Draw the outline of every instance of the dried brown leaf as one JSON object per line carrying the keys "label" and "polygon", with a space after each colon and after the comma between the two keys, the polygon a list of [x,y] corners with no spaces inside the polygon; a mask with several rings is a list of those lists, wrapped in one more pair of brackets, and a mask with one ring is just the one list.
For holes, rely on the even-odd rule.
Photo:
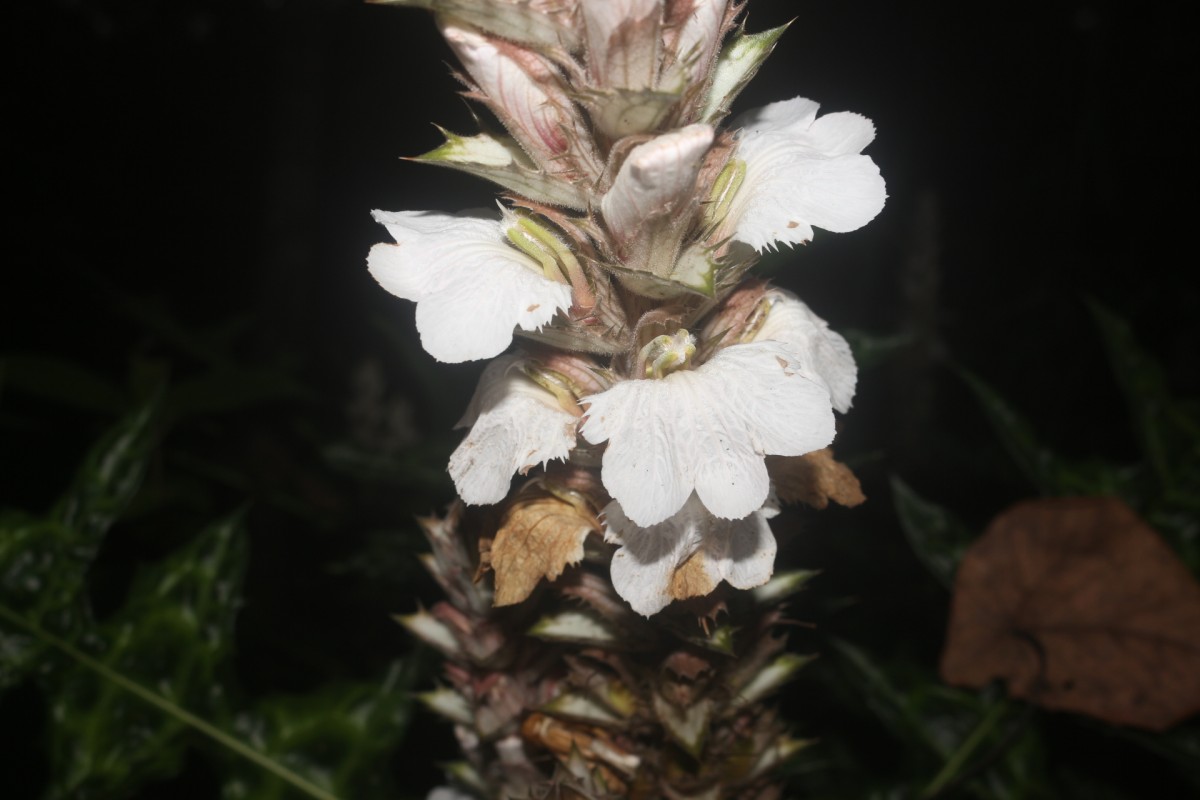
{"label": "dried brown leaf", "polygon": [[1200,585],[1160,537],[1123,502],[1114,498],[1060,498],[1026,501],[1001,514],[966,553],[957,571],[950,623],[941,662],[941,674],[948,683],[979,688],[997,677],[1006,681],[1011,694],[1049,708],[1084,713],[1112,723],[1162,730],[1200,709]]}
{"label": "dried brown leaf", "polygon": [[519,501],[509,508],[491,544],[489,558],[495,577],[494,605],[504,606],[520,603],[528,597],[543,577],[554,581],[568,565],[578,563],[584,556],[584,541],[590,532],[599,532],[598,522],[587,508],[550,495],[539,494]]}
{"label": "dried brown leaf", "polygon": [[858,480],[849,468],[834,459],[832,451],[827,447],[801,456],[790,457],[772,456],[767,458],[767,466],[780,500],[786,503],[801,502],[818,509],[826,508],[830,500],[846,507],[855,507],[866,500]]}

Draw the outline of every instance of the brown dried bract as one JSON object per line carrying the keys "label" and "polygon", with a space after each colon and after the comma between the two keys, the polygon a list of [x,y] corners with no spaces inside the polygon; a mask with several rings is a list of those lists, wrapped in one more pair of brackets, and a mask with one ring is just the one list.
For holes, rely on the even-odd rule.
{"label": "brown dried bract", "polygon": [[982,537],[967,551],[957,571],[950,623],[940,673],[948,683],[980,688],[995,678],[1005,679],[1011,694],[1048,708],[1080,712],[1113,723],[1162,730],[1200,709],[1200,585],[1160,537],[1123,502],[1114,498],[1064,498],[1024,501],[996,518]]}
{"label": "brown dried bract", "polygon": [[826,508],[830,500],[846,507],[853,507],[865,502],[866,498],[856,477],[849,468],[834,459],[831,449],[825,448],[801,456],[793,457],[771,456],[767,458],[767,467],[781,501],[787,503],[801,502],[818,509]]}
{"label": "brown dried bract", "polygon": [[492,541],[488,558],[495,575],[494,605],[501,606],[516,604],[526,599],[543,577],[553,580],[560,576],[567,565],[578,563],[584,556],[584,541],[590,532],[599,532],[598,522],[584,502],[576,504],[547,493],[538,492],[514,503],[507,511]]}

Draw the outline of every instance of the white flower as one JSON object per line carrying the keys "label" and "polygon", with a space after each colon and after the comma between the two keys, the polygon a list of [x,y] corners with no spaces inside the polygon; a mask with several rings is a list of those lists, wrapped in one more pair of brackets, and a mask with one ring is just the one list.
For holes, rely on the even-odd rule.
{"label": "white flower", "polygon": [[439,361],[453,363],[494,357],[511,345],[514,326],[531,332],[547,324],[558,310],[567,310],[572,302],[570,286],[546,278],[540,264],[504,242],[503,224],[499,220],[425,212],[372,212],[375,219],[386,226],[398,244],[376,244],[369,253],[368,269],[384,288],[399,297],[417,302],[416,323],[424,348]]}
{"label": "white flower", "polygon": [[855,391],[857,376],[857,368],[850,346],[842,336],[829,328],[828,324],[792,293],[782,289],[771,288],[763,296],[771,304],[765,320],[751,340],[758,341],[773,340],[785,344],[799,359],[800,369],[826,388],[830,395],[833,407],[843,414],[849,410]]}
{"label": "white flower", "polygon": [[523,374],[521,367],[524,359],[517,356],[504,356],[495,360],[486,368],[465,414],[456,427],[471,426],[471,430],[450,458],[448,470],[462,499],[469,504],[490,504],[498,502],[507,495],[513,474],[554,459],[566,459],[576,442],[576,415],[564,409],[556,397]]}
{"label": "white flower", "polygon": [[866,117],[846,111],[817,117],[818,103],[802,98],[792,98],[747,113],[734,124],[741,127],[732,159],[744,165],[744,174],[716,238],[730,237],[761,252],[779,243],[798,244],[812,240],[814,226],[833,232],[849,232],[866,224],[882,210],[886,197],[885,184],[875,163],[860,151],[874,139],[874,126]]}
{"label": "white flower", "polygon": [[766,520],[779,512],[768,505],[739,520],[716,519],[693,493],[680,511],[666,521],[647,527],[636,524],[626,516],[619,502],[613,501],[604,510],[605,539],[622,545],[612,558],[611,577],[614,588],[640,614],[649,616],[659,611],[675,599],[707,595],[724,579],[737,589],[749,589],[766,583],[772,575],[777,544]]}
{"label": "white flower", "polygon": [[768,496],[769,484],[764,455],[800,455],[827,446],[835,436],[833,414],[827,389],[802,370],[788,346],[775,342],[758,342],[727,347],[696,369],[673,372],[660,379],[624,381],[603,392],[581,399],[589,406],[581,434],[593,444],[609,441],[602,462],[602,483],[632,521],[644,526],[661,523],[679,510],[695,490],[704,506],[717,517],[740,520],[761,507]]}

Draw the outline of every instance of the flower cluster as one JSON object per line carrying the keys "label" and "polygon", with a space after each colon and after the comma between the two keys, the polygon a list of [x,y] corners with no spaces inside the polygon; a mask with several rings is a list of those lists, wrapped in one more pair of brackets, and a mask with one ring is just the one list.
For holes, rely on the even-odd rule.
{"label": "flower cluster", "polygon": [[[556,460],[596,467],[610,500],[603,512],[606,539],[619,545],[610,570],[615,588],[641,613],[651,615],[682,594],[706,593],[722,580],[742,589],[761,584],[771,576],[776,545],[766,520],[775,513],[766,456],[799,456],[825,447],[834,439],[834,413],[850,409],[857,371],[846,341],[794,295],[745,276],[763,250],[811,241],[815,230],[850,232],[876,217],[885,202],[885,185],[873,161],[860,153],[875,135],[870,120],[849,112],[819,115],[817,103],[798,97],[754,110],[724,125],[732,101],[766,58],[783,29],[752,35],[734,27],[736,10],[728,0],[384,0],[433,9],[443,34],[463,65],[469,95],[491,109],[503,129],[471,136],[452,135],[421,160],[485,177],[507,190],[497,217],[419,212],[374,212],[396,242],[373,246],[368,269],[386,290],[417,303],[416,324],[425,350],[444,363],[493,358],[460,424],[470,430],[448,466],[463,501],[486,505],[506,499],[513,475]],[[695,589],[677,589],[685,568]],[[508,355],[516,332],[525,344]]]}

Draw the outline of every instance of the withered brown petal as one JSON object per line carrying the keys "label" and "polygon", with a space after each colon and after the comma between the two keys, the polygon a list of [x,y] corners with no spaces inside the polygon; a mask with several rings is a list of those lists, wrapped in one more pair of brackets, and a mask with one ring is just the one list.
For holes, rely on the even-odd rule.
{"label": "withered brown petal", "polygon": [[494,605],[499,606],[513,605],[526,599],[543,577],[553,580],[559,576],[567,565],[578,563],[584,556],[583,543],[589,533],[600,530],[595,517],[587,511],[553,496],[540,496],[517,502],[507,512],[491,544],[490,560],[495,576]]}
{"label": "withered brown petal", "polygon": [[781,501],[787,503],[801,502],[818,509],[826,508],[830,500],[846,507],[853,507],[865,502],[866,498],[856,477],[849,468],[834,459],[831,449],[825,448],[800,456],[771,456],[767,458],[767,467]]}
{"label": "withered brown petal", "polygon": [[684,600],[689,598],[706,596],[712,592],[720,582],[720,576],[714,577],[706,567],[706,562],[702,551],[697,551],[681,565],[675,569],[670,582],[668,591],[671,597],[677,600]]}
{"label": "withered brown petal", "polygon": [[1111,723],[1163,730],[1200,709],[1200,585],[1160,537],[1121,500],[1110,498],[1055,498],[1025,501],[999,515],[963,557],[956,576],[950,622],[941,661],[942,678],[952,684],[979,688],[997,677],[1006,681],[1011,694],[1044,707],[1083,713]]}

